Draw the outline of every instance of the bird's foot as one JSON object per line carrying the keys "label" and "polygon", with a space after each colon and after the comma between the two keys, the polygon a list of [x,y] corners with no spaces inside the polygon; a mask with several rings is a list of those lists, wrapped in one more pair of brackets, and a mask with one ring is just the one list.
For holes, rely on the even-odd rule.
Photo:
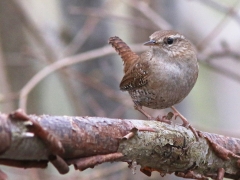
{"label": "bird's foot", "polygon": [[147,120],[154,120],[155,118],[150,115],[142,109],[142,106],[140,106],[136,104],[135,104],[134,108],[140,112],[145,116],[149,119]]}
{"label": "bird's foot", "polygon": [[199,137],[197,132],[191,125],[185,117],[173,106],[170,108],[173,110],[174,118],[176,119],[178,116],[182,121],[183,122],[182,126],[187,128],[190,129],[196,138],[197,142],[199,139]]}
{"label": "bird's foot", "polygon": [[157,116],[156,121],[165,122],[163,123],[171,124],[172,121],[171,120],[174,114],[171,112],[170,111],[167,115],[160,117],[161,116]]}

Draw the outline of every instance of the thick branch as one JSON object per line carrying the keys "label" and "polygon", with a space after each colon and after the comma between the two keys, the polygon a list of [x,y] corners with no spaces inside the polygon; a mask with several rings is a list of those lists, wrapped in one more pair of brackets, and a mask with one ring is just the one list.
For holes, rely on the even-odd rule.
{"label": "thick branch", "polygon": [[121,161],[128,162],[130,166],[137,164],[141,164],[141,171],[148,175],[153,171],[158,171],[162,175],[173,172],[182,177],[200,178],[210,177],[215,178],[223,173],[225,177],[234,178],[238,177],[239,170],[238,163],[240,148],[240,140],[238,139],[198,131],[200,138],[198,142],[190,130],[178,125],[171,125],[157,121],[112,119],[96,117],[84,117],[52,116],[44,115],[40,116],[32,115],[27,116],[19,110],[10,115],[0,114],[0,125],[1,129],[0,133],[1,147],[0,163],[7,165],[26,168],[33,167],[46,167],[49,161],[63,174],[68,172],[68,166],[73,164],[76,169],[83,170],[104,162]]}

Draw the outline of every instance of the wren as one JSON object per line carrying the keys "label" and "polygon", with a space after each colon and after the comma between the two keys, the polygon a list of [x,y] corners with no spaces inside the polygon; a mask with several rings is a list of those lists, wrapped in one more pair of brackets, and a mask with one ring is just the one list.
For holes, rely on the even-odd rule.
{"label": "wren", "polygon": [[142,106],[155,109],[162,109],[171,107],[173,110],[183,121],[183,126],[189,126],[188,121],[172,106],[182,101],[189,93],[195,85],[198,75],[198,63],[195,49],[191,42],[178,32],[171,30],[162,30],[153,33],[150,37],[150,41],[143,44],[151,48],[147,51],[142,53],[140,56],[133,52],[126,43],[116,36],[109,39],[109,44],[112,45],[122,58],[124,65],[124,76],[120,84],[120,89],[124,91],[128,91],[135,105],[134,107],[150,119],[153,118],[142,109]]}

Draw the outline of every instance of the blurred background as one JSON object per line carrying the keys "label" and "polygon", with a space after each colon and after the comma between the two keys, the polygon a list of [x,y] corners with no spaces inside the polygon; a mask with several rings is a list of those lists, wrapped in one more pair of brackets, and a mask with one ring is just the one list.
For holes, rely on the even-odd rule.
{"label": "blurred background", "polygon": [[[20,107],[26,110],[30,114],[39,114],[81,116],[102,116],[112,118],[146,119],[140,113],[135,111],[131,99],[127,93],[119,91],[119,84],[123,75],[121,59],[108,44],[108,38],[112,36],[119,36],[135,51],[139,53],[146,48],[141,45],[148,40],[151,34],[160,29],[173,29],[182,33],[195,44],[198,51],[200,70],[199,78],[194,88],[185,100],[175,107],[188,119],[193,126],[200,130],[232,136],[240,138],[239,128],[240,124],[240,53],[239,49],[240,43],[240,22],[239,5],[240,1],[236,0],[142,0],[37,0],[0,0],[0,110],[4,113],[8,113]],[[61,175],[49,164],[48,169],[21,169],[2,166],[0,168],[12,179],[34,180],[39,179],[79,179],[83,180],[94,179],[144,180],[151,179],[182,179],[169,174],[162,178],[156,171],[149,178],[140,172],[138,167],[135,176],[125,163],[107,163],[82,172],[76,171],[71,166],[71,171],[66,175]],[[171,109],[159,110],[145,109],[154,116],[166,114]],[[49,65],[57,62],[64,67],[59,70],[54,70],[54,66]],[[50,73],[38,73],[47,66]],[[84,56],[80,55],[89,52]]]}

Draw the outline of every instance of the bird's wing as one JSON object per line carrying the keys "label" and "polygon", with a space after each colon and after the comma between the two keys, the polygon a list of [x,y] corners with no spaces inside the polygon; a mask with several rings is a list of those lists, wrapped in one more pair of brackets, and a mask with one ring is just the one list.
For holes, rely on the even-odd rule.
{"label": "bird's wing", "polygon": [[149,66],[148,62],[140,62],[138,61],[126,72],[120,84],[120,89],[124,91],[134,90],[135,89],[143,86],[147,84],[148,83],[147,79]]}

